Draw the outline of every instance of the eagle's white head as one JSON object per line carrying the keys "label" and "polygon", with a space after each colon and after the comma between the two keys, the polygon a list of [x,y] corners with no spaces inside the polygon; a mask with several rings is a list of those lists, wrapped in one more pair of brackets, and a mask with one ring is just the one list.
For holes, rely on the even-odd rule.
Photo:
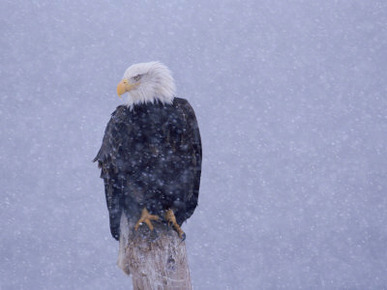
{"label": "eagle's white head", "polygon": [[147,63],[141,63],[130,66],[125,72],[122,80],[117,87],[117,92],[120,97],[125,93],[128,92],[127,106],[129,107],[136,104],[159,101],[163,103],[172,104],[175,93],[175,83],[170,71],[166,66],[159,62],[149,62]]}

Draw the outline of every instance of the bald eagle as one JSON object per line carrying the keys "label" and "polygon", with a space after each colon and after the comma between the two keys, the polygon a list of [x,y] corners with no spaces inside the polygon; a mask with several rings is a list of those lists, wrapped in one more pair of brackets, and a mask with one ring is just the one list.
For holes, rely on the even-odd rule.
{"label": "bald eagle", "polygon": [[101,169],[101,177],[104,181],[106,198],[109,215],[111,235],[119,241],[121,215],[124,214],[129,218],[137,221],[134,228],[136,231],[144,222],[152,232],[153,226],[152,221],[163,222],[173,226],[180,238],[185,239],[185,234],[181,228],[182,223],[192,215],[197,205],[200,183],[202,154],[200,134],[194,111],[187,100],[175,97],[175,87],[174,80],[168,68],[159,62],[133,64],[125,72],[117,87],[118,96],[128,93],[126,104],[117,107],[106,127],[101,148],[94,160]]}

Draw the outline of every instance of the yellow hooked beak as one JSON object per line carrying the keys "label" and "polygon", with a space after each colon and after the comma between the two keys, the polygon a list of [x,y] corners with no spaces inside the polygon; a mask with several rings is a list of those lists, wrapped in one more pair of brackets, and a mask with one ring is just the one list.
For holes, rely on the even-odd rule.
{"label": "yellow hooked beak", "polygon": [[117,86],[117,93],[120,98],[121,96],[121,95],[131,90],[139,84],[137,83],[131,84],[125,79],[123,80],[121,80]]}

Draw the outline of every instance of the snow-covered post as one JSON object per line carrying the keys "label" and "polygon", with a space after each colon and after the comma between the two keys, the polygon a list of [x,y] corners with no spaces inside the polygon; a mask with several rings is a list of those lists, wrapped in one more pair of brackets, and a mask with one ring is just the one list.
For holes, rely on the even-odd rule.
{"label": "snow-covered post", "polygon": [[181,240],[175,231],[167,228],[164,224],[154,222],[154,231],[150,233],[148,228],[144,225],[139,228],[136,233],[133,229],[136,222],[128,220],[123,214],[121,220],[121,230],[119,250],[118,265],[127,275],[132,274],[133,289],[166,289],[192,289],[188,264],[185,242]]}

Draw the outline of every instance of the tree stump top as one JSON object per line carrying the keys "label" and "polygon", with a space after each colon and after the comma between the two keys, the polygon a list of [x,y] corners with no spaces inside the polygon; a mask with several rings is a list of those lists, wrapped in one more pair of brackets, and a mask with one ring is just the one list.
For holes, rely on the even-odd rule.
{"label": "tree stump top", "polygon": [[192,289],[188,264],[185,242],[180,239],[178,235],[172,228],[168,228],[164,223],[154,222],[154,230],[151,232],[146,225],[142,225],[137,231],[134,231],[134,221],[128,221],[125,215],[122,215],[120,228],[121,228],[118,265],[127,275],[132,274],[133,289]]}

